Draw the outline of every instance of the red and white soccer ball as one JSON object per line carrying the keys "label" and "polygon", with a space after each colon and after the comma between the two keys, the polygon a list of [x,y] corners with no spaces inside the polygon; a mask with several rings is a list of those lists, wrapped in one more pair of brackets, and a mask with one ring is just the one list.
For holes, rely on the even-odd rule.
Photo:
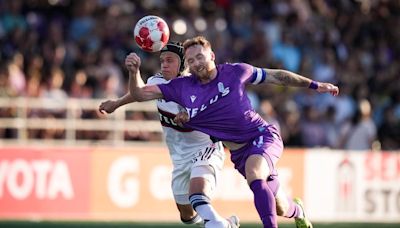
{"label": "red and white soccer ball", "polygon": [[170,33],[167,23],[161,18],[153,15],[149,15],[142,18],[136,23],[134,30],[134,34],[135,40],[137,44],[142,50],[150,52],[156,52],[161,50],[167,43],[169,39]]}

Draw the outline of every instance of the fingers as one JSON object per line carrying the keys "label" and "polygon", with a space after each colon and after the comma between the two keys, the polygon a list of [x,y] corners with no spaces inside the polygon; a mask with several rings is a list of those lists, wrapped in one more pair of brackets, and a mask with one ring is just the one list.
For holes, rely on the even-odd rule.
{"label": "fingers", "polygon": [[174,118],[174,122],[180,127],[183,127],[183,123],[177,118]]}
{"label": "fingers", "polygon": [[187,113],[181,112],[179,113],[175,116],[174,121],[178,126],[183,127],[183,124],[189,121],[189,118]]}
{"label": "fingers", "polygon": [[333,86],[331,93],[333,96],[337,96],[339,93],[339,88],[336,86],[331,85]]}
{"label": "fingers", "polygon": [[103,109],[105,108],[99,107],[98,111],[102,114],[106,114],[105,110]]}
{"label": "fingers", "polygon": [[113,112],[114,110],[113,103],[114,102],[109,100],[104,102],[103,102],[99,105],[99,109],[98,109],[101,114],[109,114]]}
{"label": "fingers", "polygon": [[181,116],[180,117],[179,113],[175,116],[174,121],[178,126],[183,127],[183,124]]}
{"label": "fingers", "polygon": [[103,102],[99,107],[99,109],[98,109],[101,114],[106,114],[106,111],[103,105]]}
{"label": "fingers", "polygon": [[322,83],[319,85],[318,92],[325,92],[329,93],[334,96],[337,96],[339,93],[339,88],[336,86],[332,84],[328,83]]}
{"label": "fingers", "polygon": [[128,66],[134,66],[139,67],[141,63],[141,60],[139,56],[135,53],[131,53],[126,57],[125,62],[125,64]]}

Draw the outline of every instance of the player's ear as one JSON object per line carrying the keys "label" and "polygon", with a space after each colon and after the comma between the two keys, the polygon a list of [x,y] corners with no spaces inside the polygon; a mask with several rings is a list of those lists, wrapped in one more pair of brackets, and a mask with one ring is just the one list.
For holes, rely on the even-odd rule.
{"label": "player's ear", "polygon": [[215,61],[215,55],[213,51],[211,51],[210,55],[211,53],[211,60],[214,61]]}

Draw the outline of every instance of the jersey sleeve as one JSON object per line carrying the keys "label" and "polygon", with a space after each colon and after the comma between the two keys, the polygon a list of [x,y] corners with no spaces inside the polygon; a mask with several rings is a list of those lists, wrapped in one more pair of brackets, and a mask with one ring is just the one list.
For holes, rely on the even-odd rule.
{"label": "jersey sleeve", "polygon": [[157,85],[161,91],[163,95],[163,99],[168,102],[168,101],[172,101],[178,103],[180,103],[181,96],[180,91],[182,91],[182,80],[181,78],[178,78],[171,80],[164,84],[159,84]]}
{"label": "jersey sleeve", "polygon": [[264,82],[267,76],[267,73],[265,69],[257,67],[244,63],[239,63],[241,64],[237,64],[244,72],[242,78],[243,76],[242,80],[246,83],[255,84],[255,85],[260,84]]}

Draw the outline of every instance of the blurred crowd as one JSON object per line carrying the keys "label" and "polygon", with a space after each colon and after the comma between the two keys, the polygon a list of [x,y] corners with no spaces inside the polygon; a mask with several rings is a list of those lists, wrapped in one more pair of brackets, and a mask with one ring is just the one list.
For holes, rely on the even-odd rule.
{"label": "blurred crowd", "polygon": [[[142,58],[142,75],[146,77],[159,71],[158,54],[141,52],[133,41],[133,26],[141,17],[151,14],[158,15],[165,19],[170,27],[172,40],[183,41],[187,38],[199,35],[207,37],[212,43],[217,63],[232,62],[245,62],[260,67],[286,69],[319,81],[332,82],[340,87],[340,95],[335,97],[310,90],[270,86],[249,87],[249,96],[255,109],[259,110],[266,120],[279,126],[285,144],[289,147],[324,147],[359,150],[379,149],[390,150],[400,149],[400,37],[400,1],[378,0],[227,0],[146,0],[138,1],[116,0],[84,0],[80,1],[64,0],[0,0],[0,97],[41,97],[63,100],[70,98],[93,98],[102,99],[119,97],[127,91],[128,77],[123,65],[125,56],[135,50]],[[153,140],[152,136],[147,134],[127,133],[126,138],[133,140]],[[63,137],[63,131],[47,136],[45,132],[32,132],[30,138]],[[135,119],[153,118],[143,113],[132,113],[126,118]],[[107,138],[107,134],[82,134],[78,137]],[[11,130],[3,130],[0,134],[2,138],[16,137]],[[96,112],[82,113],[82,118],[100,118]],[[32,115],[62,117],[63,113],[42,113]],[[0,117],[13,116],[12,112],[2,109]]]}

